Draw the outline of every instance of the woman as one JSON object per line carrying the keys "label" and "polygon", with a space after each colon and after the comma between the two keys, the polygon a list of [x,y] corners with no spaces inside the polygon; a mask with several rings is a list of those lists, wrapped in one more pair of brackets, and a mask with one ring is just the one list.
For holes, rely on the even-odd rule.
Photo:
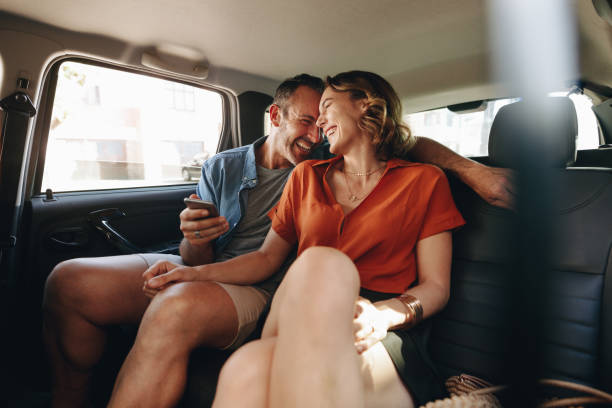
{"label": "woman", "polygon": [[208,278],[221,281],[234,271],[251,271],[254,280],[276,269],[297,242],[298,258],[291,267],[276,294],[260,340],[249,343],[235,353],[222,370],[214,406],[305,407],[413,406],[443,396],[443,390],[424,351],[427,328],[421,321],[442,309],[449,297],[451,250],[451,230],[465,223],[453,203],[444,173],[432,166],[398,160],[413,144],[409,130],[401,124],[401,104],[391,86],[378,75],[360,71],[352,71],[329,78],[319,106],[320,112],[317,124],[327,134],[334,160],[304,162],[295,168],[278,204],[270,213],[272,226],[260,250],[223,263],[197,267]]}

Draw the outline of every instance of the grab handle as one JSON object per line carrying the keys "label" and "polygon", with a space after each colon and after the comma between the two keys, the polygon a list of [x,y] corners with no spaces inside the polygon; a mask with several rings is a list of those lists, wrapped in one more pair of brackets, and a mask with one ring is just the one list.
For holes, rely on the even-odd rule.
{"label": "grab handle", "polygon": [[88,219],[96,229],[102,232],[107,241],[122,252],[127,254],[132,253],[144,252],[144,251],[131,242],[111,226],[110,222],[127,216],[125,213],[117,208],[109,208],[94,211],[88,214]]}

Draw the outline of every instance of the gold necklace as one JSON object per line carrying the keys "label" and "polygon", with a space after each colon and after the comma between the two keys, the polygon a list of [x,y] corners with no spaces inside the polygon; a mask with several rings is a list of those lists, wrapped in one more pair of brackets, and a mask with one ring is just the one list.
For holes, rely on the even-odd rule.
{"label": "gold necklace", "polygon": [[[354,174],[359,176],[363,174],[358,174],[347,172],[343,168],[342,172],[343,174],[349,195],[348,199],[352,202],[360,201],[361,200],[367,196],[367,193],[361,197],[356,196],[352,191],[346,174],[348,173],[350,174]],[[369,175],[373,174],[384,168],[386,166],[384,166],[372,171],[366,175]]]}
{"label": "gold necklace", "polygon": [[385,168],[386,166],[386,164],[376,169],[366,172],[350,172],[343,169],[343,172],[351,175],[360,176],[369,176]]}

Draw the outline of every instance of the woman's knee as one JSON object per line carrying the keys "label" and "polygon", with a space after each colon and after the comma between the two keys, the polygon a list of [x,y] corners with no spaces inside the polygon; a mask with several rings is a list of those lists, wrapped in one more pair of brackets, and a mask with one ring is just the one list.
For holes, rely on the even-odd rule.
{"label": "woman's knee", "polygon": [[296,281],[299,291],[309,298],[318,297],[325,299],[331,296],[336,297],[344,295],[351,297],[358,292],[360,284],[359,275],[357,269],[352,261],[347,255],[333,248],[325,247],[311,247],[303,252],[294,263],[288,272],[290,279]]}
{"label": "woman's knee", "polygon": [[304,279],[314,286],[318,284],[327,287],[331,285],[338,285],[344,288],[359,289],[359,274],[352,260],[342,252],[330,247],[312,247],[307,249],[297,258],[292,267],[294,274],[302,274]]}
{"label": "woman's knee", "polygon": [[[279,324],[283,325],[282,321],[287,320],[292,321],[297,315],[302,322],[312,328],[320,327],[322,331],[328,330],[330,325],[336,324],[338,319],[350,319],[354,311],[354,304],[359,292],[359,275],[352,261],[341,252],[331,248],[315,247],[307,250],[297,259],[288,272],[283,285],[282,292],[276,306]],[[329,318],[323,319],[323,315]]]}

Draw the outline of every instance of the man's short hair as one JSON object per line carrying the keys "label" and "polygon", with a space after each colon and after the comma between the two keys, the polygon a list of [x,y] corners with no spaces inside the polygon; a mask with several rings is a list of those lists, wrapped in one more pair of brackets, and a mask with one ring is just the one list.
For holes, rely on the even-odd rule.
{"label": "man's short hair", "polygon": [[306,86],[322,94],[325,87],[324,81],[320,78],[307,74],[303,73],[287,79],[286,79],[280,84],[276,90],[273,103],[279,106],[284,113],[286,110],[286,105],[288,100],[298,87],[302,86]]}

